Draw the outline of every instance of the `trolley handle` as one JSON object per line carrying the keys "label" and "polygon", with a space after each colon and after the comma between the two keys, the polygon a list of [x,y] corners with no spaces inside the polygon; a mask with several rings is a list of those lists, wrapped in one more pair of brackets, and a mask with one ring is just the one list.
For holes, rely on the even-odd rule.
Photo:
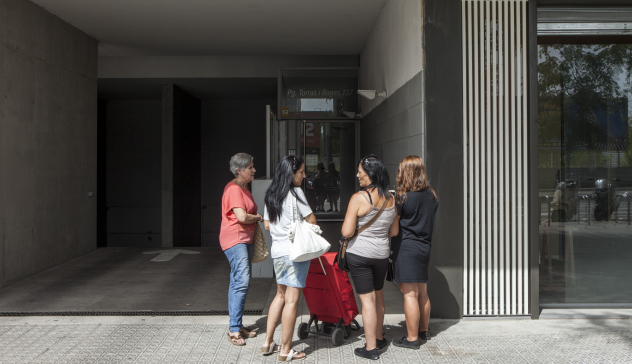
{"label": "trolley handle", "polygon": [[324,275],[327,275],[323,264],[320,257],[318,257],[319,262],[323,271]]}

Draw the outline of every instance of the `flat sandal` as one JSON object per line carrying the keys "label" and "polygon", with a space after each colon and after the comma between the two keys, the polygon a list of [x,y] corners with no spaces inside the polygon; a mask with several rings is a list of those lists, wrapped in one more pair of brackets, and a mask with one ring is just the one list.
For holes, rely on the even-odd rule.
{"label": "flat sandal", "polygon": [[257,333],[254,331],[249,330],[244,327],[243,327],[239,330],[239,334],[244,338],[253,338],[257,336]]}
{"label": "flat sandal", "polygon": [[263,355],[266,356],[279,352],[280,348],[273,340],[270,346],[262,346],[261,349]]}
{"label": "flat sandal", "polygon": [[291,349],[287,356],[278,355],[278,361],[281,362],[295,361],[302,360],[306,358],[306,355],[302,357],[298,358],[294,356],[301,353],[297,352],[293,349]]}
{"label": "flat sandal", "polygon": [[[245,346],[246,344],[244,339],[239,335],[231,336],[230,332],[229,334],[227,334],[228,339],[233,345],[238,346]],[[243,340],[243,343],[240,343],[240,340]]]}

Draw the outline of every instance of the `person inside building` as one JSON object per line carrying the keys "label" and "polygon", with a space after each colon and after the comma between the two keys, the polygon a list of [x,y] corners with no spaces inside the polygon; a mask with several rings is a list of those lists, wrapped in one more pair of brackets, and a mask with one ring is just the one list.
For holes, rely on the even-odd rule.
{"label": "person inside building", "polygon": [[[264,223],[265,229],[270,231],[272,239],[271,253],[277,285],[277,293],[269,309],[267,324],[266,338],[261,349],[264,355],[270,355],[279,351],[278,361],[288,361],[304,359],[306,354],[292,349],[292,340],[297,313],[298,302],[306,283],[310,261],[294,262],[289,259],[289,241],[288,233],[291,223],[301,218],[312,224],[317,224],[316,218],[308,204],[305,195],[300,187],[305,177],[305,164],[300,157],[290,155],[283,158],[277,167],[274,177],[265,195]],[[282,337],[280,348],[273,340],[273,336],[280,319],[282,326]]]}
{"label": "person inside building", "polygon": [[357,177],[362,190],[351,197],[341,231],[344,237],[351,238],[357,229],[370,222],[373,217],[379,214],[378,218],[366,229],[349,241],[346,258],[356,291],[360,298],[362,305],[362,316],[366,342],[365,347],[355,349],[355,355],[365,358],[375,360],[379,359],[379,351],[387,346],[387,340],[383,336],[383,324],[385,308],[384,304],[383,287],[389,263],[390,249],[389,236],[397,235],[398,228],[394,201],[389,192],[389,175],[382,161],[376,155],[369,155],[359,161]]}
{"label": "person inside building", "polygon": [[255,170],[252,156],[245,153],[238,153],[230,159],[230,169],[235,178],[226,185],[222,198],[222,219],[219,238],[221,247],[229,261],[231,271],[228,295],[228,308],[230,320],[228,338],[232,344],[242,346],[246,344],[244,339],[255,337],[257,333],[243,327],[242,321],[247,293],[250,285],[251,269],[251,263],[253,255],[253,240],[256,224],[263,220],[263,215],[257,214],[258,208],[249,189],[248,184],[255,179]]}
{"label": "person inside building", "polygon": [[427,291],[429,261],[435,213],[438,207],[437,195],[428,182],[424,163],[421,157],[412,155],[407,157],[400,163],[396,179],[397,187],[395,199],[398,215],[399,234],[391,240],[394,280],[398,285],[404,297],[404,308],[407,330],[407,335],[399,339],[393,339],[392,344],[399,347],[414,349],[419,349],[421,341],[430,340],[428,326],[431,306]]}
{"label": "person inside building", "polygon": [[330,206],[327,212],[338,212],[338,203],[337,203],[340,193],[340,174],[336,169],[335,162],[330,162],[328,166],[328,170],[326,176],[326,188],[327,198],[329,202]]}
{"label": "person inside building", "polygon": [[324,204],[327,197],[326,185],[327,179],[325,168],[323,162],[318,162],[316,170],[313,180],[313,185],[315,190],[317,201],[316,211],[325,211]]}

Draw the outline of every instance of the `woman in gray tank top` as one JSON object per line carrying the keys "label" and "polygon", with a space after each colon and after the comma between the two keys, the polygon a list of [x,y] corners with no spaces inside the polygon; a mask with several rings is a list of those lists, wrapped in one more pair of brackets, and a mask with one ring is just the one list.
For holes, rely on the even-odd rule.
{"label": "woman in gray tank top", "polygon": [[[375,360],[379,359],[378,350],[387,346],[387,340],[383,337],[384,305],[383,287],[389,262],[390,250],[389,237],[397,235],[399,228],[395,204],[388,191],[389,187],[389,175],[382,161],[374,155],[369,155],[359,162],[357,176],[362,190],[351,197],[346,214],[342,229],[342,235],[347,238],[354,235],[355,231],[379,214],[378,218],[367,228],[349,242],[346,254],[346,258],[356,291],[362,301],[362,316],[366,342],[365,347],[355,349],[355,354],[361,357]],[[380,213],[380,209],[386,201],[385,209]]]}

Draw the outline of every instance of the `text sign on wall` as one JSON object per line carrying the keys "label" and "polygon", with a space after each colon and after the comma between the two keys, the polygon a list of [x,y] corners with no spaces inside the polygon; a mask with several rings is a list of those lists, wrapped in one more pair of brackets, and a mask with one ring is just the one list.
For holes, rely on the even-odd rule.
{"label": "text sign on wall", "polygon": [[285,98],[324,98],[345,97],[354,95],[357,91],[353,89],[331,90],[327,89],[323,88],[323,89],[312,90],[300,89],[288,89]]}
{"label": "text sign on wall", "polygon": [[348,69],[283,69],[281,73],[281,98],[279,107],[287,112],[282,114],[282,118],[311,119],[333,119],[348,118],[348,115],[354,115],[359,111],[357,90],[358,86],[358,68]]}

